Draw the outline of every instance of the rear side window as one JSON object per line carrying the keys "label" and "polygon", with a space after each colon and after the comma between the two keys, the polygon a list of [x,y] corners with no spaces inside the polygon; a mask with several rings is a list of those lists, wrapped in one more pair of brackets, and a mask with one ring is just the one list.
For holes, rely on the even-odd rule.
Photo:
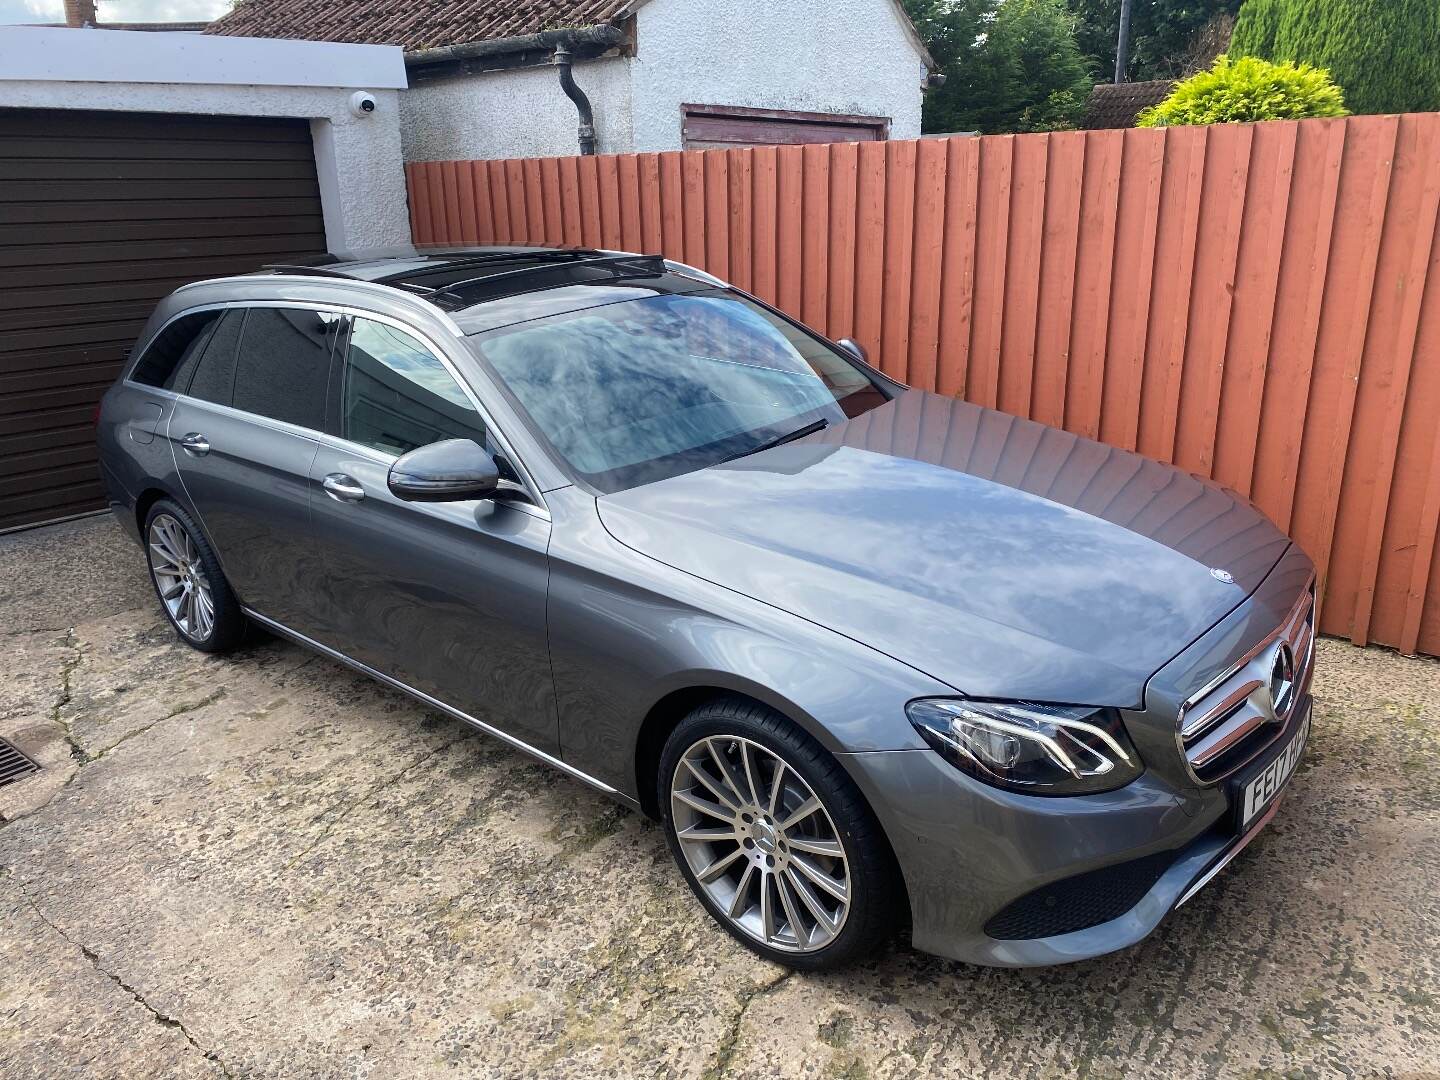
{"label": "rear side window", "polygon": [[[176,390],[196,398],[228,406],[231,402],[234,380],[236,350],[245,315],[243,309],[227,309],[219,323],[210,334],[202,353],[177,369]],[[188,374],[183,368],[193,368],[193,374]]]}
{"label": "rear side window", "polygon": [[203,349],[222,314],[221,310],[210,310],[182,316],[169,323],[151,342],[140,357],[130,375],[134,381],[150,386],[175,389],[183,377],[188,379],[189,370]]}
{"label": "rear side window", "polygon": [[247,312],[236,356],[231,405],[237,409],[307,428],[322,430],[330,359],[340,318],[334,313],[294,308],[254,307]]}
{"label": "rear side window", "polygon": [[415,338],[387,324],[357,317],[353,321],[347,352],[342,391],[340,435],[344,438],[397,456],[423,445],[452,438],[469,438],[484,446],[486,442],[484,423],[460,385],[437,357]]}

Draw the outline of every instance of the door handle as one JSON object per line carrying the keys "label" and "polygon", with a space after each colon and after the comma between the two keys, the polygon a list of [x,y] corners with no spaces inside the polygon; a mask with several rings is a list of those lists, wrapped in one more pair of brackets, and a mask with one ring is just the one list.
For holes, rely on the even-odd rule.
{"label": "door handle", "polygon": [[341,473],[326,474],[322,481],[322,486],[329,496],[339,502],[357,502],[365,497],[365,491],[359,482],[349,475]]}
{"label": "door handle", "polygon": [[211,448],[207,438],[202,434],[193,432],[184,436],[180,441],[181,447],[192,456],[202,456],[208,453]]}

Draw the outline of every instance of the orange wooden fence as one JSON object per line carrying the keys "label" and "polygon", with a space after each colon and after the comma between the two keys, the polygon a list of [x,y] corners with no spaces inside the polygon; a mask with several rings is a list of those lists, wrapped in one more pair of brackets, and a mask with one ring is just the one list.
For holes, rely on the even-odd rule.
{"label": "orange wooden fence", "polygon": [[1214,478],[1250,497],[1313,554],[1327,582],[1322,628],[1354,639],[1440,654],[1440,573],[1435,568],[1440,514],[1440,289],[1440,113],[1159,130],[1108,131],[530,160],[415,163],[408,168],[416,243],[546,243],[660,252],[725,277],[830,335],[857,337],[884,370],[902,380],[1104,440]]}

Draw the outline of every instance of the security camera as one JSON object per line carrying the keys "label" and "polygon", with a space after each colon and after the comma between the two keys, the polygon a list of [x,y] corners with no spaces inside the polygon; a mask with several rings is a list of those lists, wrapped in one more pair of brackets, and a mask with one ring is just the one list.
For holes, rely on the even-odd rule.
{"label": "security camera", "polygon": [[349,104],[353,114],[359,117],[364,117],[374,112],[378,106],[375,99],[370,93],[363,91],[358,91],[351,95]]}

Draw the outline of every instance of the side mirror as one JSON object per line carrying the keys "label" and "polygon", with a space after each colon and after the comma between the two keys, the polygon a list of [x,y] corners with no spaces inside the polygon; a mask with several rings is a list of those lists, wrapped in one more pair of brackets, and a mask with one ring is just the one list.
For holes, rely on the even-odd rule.
{"label": "side mirror", "polygon": [[836,341],[837,346],[862,363],[869,364],[868,355],[863,345],[852,338],[847,337]]}
{"label": "side mirror", "polygon": [[387,481],[390,492],[402,500],[416,502],[443,502],[477,500],[495,496],[501,485],[499,471],[492,457],[472,439],[450,439],[422,446],[400,457],[391,467]]}

